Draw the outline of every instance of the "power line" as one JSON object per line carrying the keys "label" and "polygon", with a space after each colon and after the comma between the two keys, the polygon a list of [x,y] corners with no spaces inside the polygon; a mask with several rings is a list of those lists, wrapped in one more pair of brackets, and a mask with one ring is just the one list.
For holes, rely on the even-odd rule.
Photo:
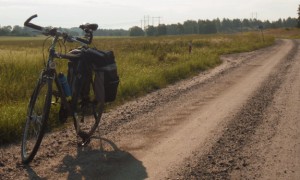
{"label": "power line", "polygon": [[151,17],[148,15],[144,15],[143,19],[141,21],[141,28],[145,30],[149,27],[150,23],[150,19],[152,19],[152,26],[155,26],[155,22],[158,22],[158,26],[159,24],[160,26],[162,17],[158,16],[159,17]]}
{"label": "power line", "polygon": [[157,19],[158,19],[158,25],[160,25],[160,19],[163,17],[158,16],[160,17],[152,17],[152,26],[154,26],[154,20]]}

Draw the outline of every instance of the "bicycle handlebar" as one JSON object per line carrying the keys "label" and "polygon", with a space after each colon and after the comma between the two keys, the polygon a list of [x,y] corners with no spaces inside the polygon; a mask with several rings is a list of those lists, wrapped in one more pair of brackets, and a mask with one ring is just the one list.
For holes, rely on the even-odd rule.
{"label": "bicycle handlebar", "polygon": [[30,23],[31,20],[37,17],[38,17],[36,13],[35,15],[33,15],[27,19],[24,23],[24,27],[25,26],[41,31],[43,31],[44,28],[40,26],[36,25],[32,23]]}
{"label": "bicycle handlebar", "polygon": [[93,31],[97,30],[98,26],[97,24],[90,24],[80,25],[79,28],[80,28],[86,32],[86,37],[88,37],[88,40],[77,37],[72,37],[65,33],[59,33],[57,30],[57,28],[48,29],[34,24],[29,21],[39,16],[36,14],[30,17],[24,22],[24,26],[30,27],[30,28],[41,31],[44,35],[49,35],[54,36],[58,35],[61,36],[66,39],[71,39],[87,45],[92,43],[93,35]]}

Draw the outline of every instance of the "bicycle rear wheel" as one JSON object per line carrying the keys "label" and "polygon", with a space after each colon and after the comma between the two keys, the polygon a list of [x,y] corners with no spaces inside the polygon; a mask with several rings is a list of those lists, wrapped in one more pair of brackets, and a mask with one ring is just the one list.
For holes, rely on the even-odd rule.
{"label": "bicycle rear wheel", "polygon": [[[81,93],[75,93],[73,97],[73,108],[74,112],[73,116],[74,120],[74,124],[77,134],[82,140],[82,142],[77,142],[79,143],[77,144],[82,146],[89,143],[91,137],[97,129],[98,125],[99,125],[104,108],[104,86],[102,86],[98,89],[98,93],[96,96],[95,89],[93,82],[90,82],[88,86],[83,86],[88,88],[84,90],[83,89],[76,91]],[[88,94],[88,96],[82,95],[84,94]],[[91,91],[89,90],[92,89]],[[100,90],[100,95],[99,93]]]}
{"label": "bicycle rear wheel", "polygon": [[80,106],[75,114],[74,119],[75,117],[75,128],[77,132],[78,136],[80,136],[82,140],[81,145],[83,145],[87,144],[90,140],[91,136],[93,135],[97,128],[100,122],[102,114],[102,109],[98,103],[90,101],[81,101],[80,100],[79,105]]}
{"label": "bicycle rear wheel", "polygon": [[32,161],[37,152],[43,138],[45,131],[49,114],[51,102],[52,84],[52,80],[42,76],[38,82],[36,87],[31,97],[28,107],[27,114],[27,118],[24,129],[23,134],[21,149],[22,163],[27,164]]}

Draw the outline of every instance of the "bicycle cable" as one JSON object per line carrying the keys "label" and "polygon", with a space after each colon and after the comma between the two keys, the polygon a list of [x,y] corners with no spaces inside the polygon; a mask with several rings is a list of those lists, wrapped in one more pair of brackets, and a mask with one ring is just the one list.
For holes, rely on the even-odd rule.
{"label": "bicycle cable", "polygon": [[44,40],[43,45],[42,51],[43,53],[43,57],[44,65],[46,68],[46,64],[45,51],[45,47],[46,41],[52,36],[49,36]]}
{"label": "bicycle cable", "polygon": [[60,53],[59,51],[60,55],[62,51],[62,47],[61,43],[63,43],[61,39],[59,39],[58,42]]}
{"label": "bicycle cable", "polygon": [[66,41],[62,41],[64,48],[64,54],[68,53],[67,52],[66,47]]}

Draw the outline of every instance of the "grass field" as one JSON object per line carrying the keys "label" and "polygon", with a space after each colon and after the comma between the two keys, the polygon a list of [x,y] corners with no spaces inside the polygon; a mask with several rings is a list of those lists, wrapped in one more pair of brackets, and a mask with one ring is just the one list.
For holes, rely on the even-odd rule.
{"label": "grass field", "polygon": [[[270,35],[265,35],[265,41],[263,42],[261,34],[257,32],[231,35],[200,35],[178,36],[129,38],[95,38],[94,44],[98,49],[111,50],[115,52],[120,78],[120,84],[116,104],[119,104],[130,99],[140,96],[157,89],[165,87],[169,84],[196,74],[207,69],[215,67],[221,63],[219,56],[223,54],[235,53],[255,50],[270,45],[274,42],[274,37]],[[42,44],[44,38],[39,37],[37,38],[0,38],[0,145],[10,142],[15,142],[20,141],[28,101],[35,85],[38,76],[43,66]],[[57,65],[60,71],[66,72],[66,61],[61,60],[57,60]],[[188,44],[190,41],[193,45],[193,49],[191,54],[188,53]],[[68,44],[67,49],[68,50],[77,46],[74,44]]]}

